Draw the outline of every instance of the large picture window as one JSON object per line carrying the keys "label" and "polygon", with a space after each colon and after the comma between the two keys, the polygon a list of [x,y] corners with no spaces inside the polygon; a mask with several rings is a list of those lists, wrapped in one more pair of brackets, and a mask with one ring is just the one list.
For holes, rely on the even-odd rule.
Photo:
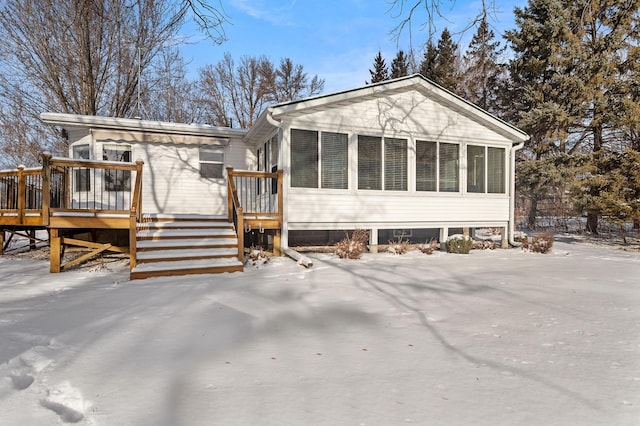
{"label": "large picture window", "polygon": [[[126,170],[117,170],[109,169],[105,171],[104,177],[105,191],[130,191],[131,187],[131,172]],[[131,162],[131,145],[111,144],[103,144],[103,160],[108,161]]]}
{"label": "large picture window", "polygon": [[416,140],[416,191],[422,191],[459,192],[459,145],[450,143],[441,143]]}
{"label": "large picture window", "polygon": [[471,145],[467,145],[467,191],[471,193],[505,193],[505,148],[499,148]]}

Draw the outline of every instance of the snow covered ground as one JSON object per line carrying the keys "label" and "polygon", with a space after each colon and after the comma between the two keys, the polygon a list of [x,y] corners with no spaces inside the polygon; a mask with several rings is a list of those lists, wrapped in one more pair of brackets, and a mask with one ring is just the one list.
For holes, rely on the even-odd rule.
{"label": "snow covered ground", "polygon": [[307,270],[282,257],[258,269],[248,267],[244,273],[130,281],[125,261],[49,275],[47,261],[12,255],[0,256],[0,424],[25,426],[75,423],[82,425],[522,425],[636,425],[640,423],[640,253],[560,237],[549,255],[527,253],[517,249],[473,252],[469,255],[409,253],[400,257],[389,254],[366,255],[360,260],[340,260],[330,255],[312,255],[314,266]]}

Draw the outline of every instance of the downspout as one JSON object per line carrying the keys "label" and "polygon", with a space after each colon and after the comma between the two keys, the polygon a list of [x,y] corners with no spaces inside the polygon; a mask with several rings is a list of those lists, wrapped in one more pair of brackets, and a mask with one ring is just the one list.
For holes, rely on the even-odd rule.
{"label": "downspout", "polygon": [[[291,257],[291,254],[287,253],[289,249],[288,242],[288,229],[286,229],[287,219],[287,210],[285,207],[286,194],[285,187],[286,185],[283,179],[282,187],[281,190],[282,190],[283,208],[282,206],[283,211],[281,212],[282,218],[282,222],[280,231],[281,235],[280,236],[281,240],[280,244],[283,251],[285,253]],[[269,107],[265,116],[267,122],[276,128],[281,130],[282,120],[277,120],[272,116],[273,110]],[[279,145],[280,155],[283,151],[281,142]],[[279,167],[282,167],[282,162],[280,157],[278,163]]]}
{"label": "downspout", "polygon": [[524,148],[524,141],[511,146],[510,150],[511,172],[510,192],[509,203],[509,218],[508,241],[511,246],[518,246],[520,243],[515,242],[514,238],[515,228],[515,199],[516,195],[515,190],[515,183],[516,179],[515,172],[515,157],[516,151]]}

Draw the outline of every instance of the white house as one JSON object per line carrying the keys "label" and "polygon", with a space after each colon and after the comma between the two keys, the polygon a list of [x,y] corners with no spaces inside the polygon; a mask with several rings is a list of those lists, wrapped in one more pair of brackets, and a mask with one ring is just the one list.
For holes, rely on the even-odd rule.
{"label": "white house", "polygon": [[[371,245],[384,244],[398,236],[420,240],[438,237],[442,240],[452,231],[464,228],[493,227],[503,228],[503,243],[514,233],[514,154],[528,138],[525,133],[418,75],[414,75],[350,90],[271,106],[260,117],[252,128],[247,130],[113,118],[43,113],[42,121],[64,128],[68,133],[71,157],[101,160],[144,161],[143,186],[143,209],[144,213],[225,215],[227,210],[226,168],[283,172],[282,191],[283,202],[281,240],[282,247],[344,237],[344,230],[362,228],[370,230]],[[252,191],[252,197],[274,196],[263,188]]]}

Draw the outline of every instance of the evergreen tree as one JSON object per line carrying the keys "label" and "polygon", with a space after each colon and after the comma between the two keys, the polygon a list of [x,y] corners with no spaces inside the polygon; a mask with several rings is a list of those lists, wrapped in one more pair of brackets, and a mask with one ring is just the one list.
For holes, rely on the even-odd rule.
{"label": "evergreen tree", "polygon": [[442,87],[455,93],[458,92],[460,76],[460,62],[458,56],[458,45],[453,42],[449,31],[446,27],[442,33],[436,47],[431,41],[428,42],[425,51],[423,60],[420,66],[420,73]]}
{"label": "evergreen tree", "polygon": [[419,73],[425,77],[435,82],[436,76],[436,72],[438,51],[432,40],[428,40],[423,57],[419,67]]}
{"label": "evergreen tree", "polygon": [[[640,0],[619,2],[576,0],[569,2],[554,0],[530,0],[527,7],[515,10],[517,30],[509,31],[506,36],[513,48],[514,58],[510,64],[510,88],[507,100],[518,125],[532,136],[529,148],[536,158],[559,152],[573,153],[583,151],[597,153],[603,149],[621,146],[621,140],[635,124],[634,111],[638,110],[637,98],[633,98],[633,75],[637,64],[631,60],[637,49],[639,39],[637,25],[639,18]],[[589,195],[592,205],[587,211],[587,231],[597,232],[598,216],[602,210],[597,207],[602,185],[591,185]],[[599,168],[616,162],[595,162]],[[612,170],[600,170],[599,174],[605,175]]]}
{"label": "evergreen tree", "polygon": [[499,55],[505,50],[500,48],[500,42],[496,41],[493,31],[489,27],[487,21],[483,18],[464,56],[464,68],[461,91],[464,98],[484,109],[496,113],[496,105],[499,84],[504,74],[504,65],[499,62]]}
{"label": "evergreen tree", "polygon": [[394,79],[406,76],[409,74],[409,61],[403,50],[399,50],[391,65],[391,71],[390,78]]}
{"label": "evergreen tree", "polygon": [[388,71],[386,63],[382,56],[381,52],[379,50],[374,60],[374,70],[369,70],[371,77],[370,83],[375,83],[387,80],[389,79]]}

